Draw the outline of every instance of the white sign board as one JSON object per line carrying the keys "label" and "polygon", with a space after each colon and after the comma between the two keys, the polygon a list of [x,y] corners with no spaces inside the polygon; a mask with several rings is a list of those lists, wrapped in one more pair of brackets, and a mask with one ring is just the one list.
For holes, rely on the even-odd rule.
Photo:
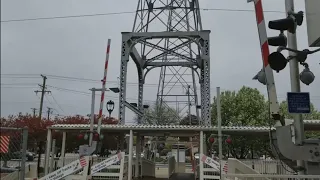
{"label": "white sign board", "polygon": [[180,149],[179,152],[179,161],[177,162],[185,162],[186,161],[185,158],[185,150],[184,149]]}
{"label": "white sign board", "polygon": [[96,146],[81,145],[79,147],[79,155],[82,156],[86,156],[90,155],[94,152],[96,148],[95,148]]}
{"label": "white sign board", "polygon": [[220,171],[220,166],[219,162],[215,161],[215,160],[203,154],[202,153],[201,161],[210,166],[215,170],[218,171]]}
{"label": "white sign board", "polygon": [[122,159],[124,154],[122,153],[118,153],[118,154],[111,157],[101,162],[96,164],[91,167],[91,175],[92,175],[99,171],[108,167],[109,166],[118,162]]}
{"label": "white sign board", "polygon": [[40,180],[59,180],[75,172],[80,170],[84,167],[88,165],[88,159],[84,157],[83,157],[79,159],[70,163],[71,164],[66,165],[63,167],[39,179]]}

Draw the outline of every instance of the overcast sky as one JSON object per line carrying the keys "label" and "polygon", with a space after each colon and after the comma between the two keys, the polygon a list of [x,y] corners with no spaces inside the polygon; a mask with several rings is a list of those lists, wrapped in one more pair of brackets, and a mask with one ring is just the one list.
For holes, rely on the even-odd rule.
{"label": "overcast sky", "polygon": [[[100,88],[105,57],[105,51],[108,37],[112,39],[110,60],[109,65],[107,87],[116,87],[120,68],[120,52],[121,32],[132,30],[134,13],[103,16],[99,16],[45,20],[9,22],[1,22],[1,74],[25,74],[16,76],[1,75],[1,116],[23,112],[32,112],[30,108],[39,108],[39,97],[33,92],[40,89],[37,84],[43,83],[40,74],[47,74],[48,90],[52,90],[52,94],[45,97],[44,112],[48,106],[54,108],[54,114],[68,115],[77,114],[85,115],[90,113],[91,94],[88,89],[93,87]],[[211,31],[211,98],[216,94],[215,87],[220,86],[222,90],[237,90],[244,85],[259,89],[262,93],[266,95],[266,88],[251,78],[261,69],[261,59],[259,43],[254,11],[237,11],[201,10],[203,28]],[[137,0],[97,0],[93,1],[79,0],[57,0],[53,1],[33,0],[26,1],[18,0],[1,0],[1,21],[7,20],[76,15],[121,12],[131,12],[135,11]],[[320,108],[320,70],[319,65],[320,53],[309,56],[308,62],[317,79],[309,86],[302,85],[302,90],[310,92],[312,101],[319,110]],[[243,0],[200,0],[200,8],[253,10],[253,4]],[[284,17],[284,0],[264,0],[264,10],[280,12],[265,12],[266,21]],[[279,100],[285,100],[286,92],[290,90],[289,67],[275,75]],[[153,77],[157,78],[160,74],[152,73],[147,77],[144,97],[145,101],[155,101],[156,97],[157,87]],[[128,78],[130,91],[126,96],[133,101],[137,98],[137,76],[134,64],[130,62]],[[308,48],[306,22],[297,31],[299,49]],[[113,115],[118,117],[118,95],[107,91],[106,101],[111,99],[117,104]],[[295,10],[304,10],[304,0],[295,0]],[[61,79],[50,75],[74,77],[80,78],[79,80]],[[133,114],[127,110],[126,122],[132,122]],[[279,35],[277,31],[268,31],[268,36]],[[98,112],[99,102],[99,96],[96,100],[96,113]],[[80,80],[84,78],[93,80]]]}

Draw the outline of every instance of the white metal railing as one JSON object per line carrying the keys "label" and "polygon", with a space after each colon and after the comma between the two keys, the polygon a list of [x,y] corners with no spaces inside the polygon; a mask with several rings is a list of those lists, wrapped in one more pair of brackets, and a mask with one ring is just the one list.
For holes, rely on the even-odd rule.
{"label": "white metal railing", "polygon": [[[123,172],[125,161],[126,159],[127,161],[127,157],[125,156],[118,162],[106,168],[99,171],[93,175],[92,176],[93,178],[98,180],[99,179],[116,179],[123,180],[123,176],[124,172]],[[97,157],[93,158],[93,165],[98,163],[108,158],[105,158],[104,158]]]}
{"label": "white metal railing", "polygon": [[[92,176],[96,179],[107,179],[105,178],[114,179],[121,179],[126,180],[128,177],[128,155],[124,155],[126,156],[121,161],[116,164],[114,164],[111,166],[98,172]],[[154,161],[143,158],[142,159],[142,165],[140,164],[142,166],[141,169],[142,176],[149,176],[154,177],[155,175],[155,165]],[[79,158],[78,156],[72,156],[70,157],[65,157],[55,158],[54,161],[54,166],[53,171],[62,167],[63,167],[63,163],[65,165],[70,163]],[[104,157],[93,157],[93,165],[98,163],[108,158]],[[132,169],[132,175],[134,178],[135,168],[135,158],[133,158]]]}
{"label": "white metal railing", "polygon": [[239,160],[253,169],[257,171],[262,174],[277,174],[288,175],[295,174],[295,172],[287,165],[279,160],[257,159],[242,159],[244,160]]}
{"label": "white metal railing", "polygon": [[318,175],[278,175],[260,174],[223,174],[222,177],[222,179],[229,180],[237,179],[246,180],[320,180],[320,176]]}
{"label": "white metal railing", "polygon": [[203,164],[203,179],[209,180],[210,178],[210,180],[213,179],[220,179],[220,172],[208,165],[204,163]]}
{"label": "white metal railing", "polygon": [[[124,177],[127,177],[127,169],[125,166],[127,165],[127,161],[128,159],[126,154],[120,161],[108,167],[97,172],[90,177],[92,177],[97,180],[113,179],[126,180]],[[73,157],[59,158],[55,158],[54,163],[55,164],[55,168],[53,169],[58,169],[62,167],[63,165],[63,160],[65,165],[72,161],[74,158],[75,160],[79,158],[80,157]],[[87,171],[89,170],[81,170],[80,172],[76,172],[69,176],[64,179],[68,180],[70,179],[79,178],[83,173],[87,174],[88,172]],[[109,158],[105,157],[92,157],[93,162],[92,166],[103,161]]]}

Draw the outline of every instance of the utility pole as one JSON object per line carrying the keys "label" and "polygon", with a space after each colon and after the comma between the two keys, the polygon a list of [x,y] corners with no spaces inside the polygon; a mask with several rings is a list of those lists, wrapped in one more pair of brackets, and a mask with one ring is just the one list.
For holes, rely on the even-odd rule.
{"label": "utility pole", "polygon": [[47,109],[47,118],[49,121],[50,118],[50,114],[53,112],[51,110],[54,108],[47,107],[48,111]]}
{"label": "utility pole", "polygon": [[[90,131],[89,142],[89,146],[93,146],[93,136],[94,124],[96,124],[94,120],[95,114],[94,116],[95,104],[95,92],[100,91],[110,91],[103,88],[91,88],[90,90],[92,93],[91,108],[91,112],[90,117],[91,115],[90,122]],[[101,122],[100,125],[99,125],[99,121],[98,124],[97,130],[100,130],[101,127],[98,127],[101,126]],[[99,131],[98,132],[99,134]]]}
{"label": "utility pole", "polygon": [[[293,92],[301,92],[300,86],[299,73],[299,66],[298,61],[295,57],[289,61],[290,70],[291,90]],[[302,116],[302,114],[297,114],[293,116],[295,117],[294,118],[295,136],[295,144],[298,145],[302,145],[305,137],[304,130],[304,126]],[[294,49],[298,49],[297,44],[297,39],[296,34],[297,33],[293,34],[288,31],[287,32],[288,48]],[[295,12],[294,11],[294,1],[292,0],[285,0],[285,6],[286,12],[287,14]],[[300,167],[304,167],[304,161],[298,160],[297,162],[297,166]],[[296,56],[296,53],[289,51],[289,56],[293,57]],[[301,174],[304,174],[304,171],[300,171],[297,173]]]}
{"label": "utility pole", "polygon": [[37,116],[36,115],[35,116],[37,108],[31,108],[31,109],[33,113],[33,117]]}
{"label": "utility pole", "polygon": [[[46,90],[46,83],[47,77],[43,75],[40,76],[43,78],[43,82],[42,85],[38,85],[41,87],[41,91],[36,90],[35,92],[36,94],[40,92],[41,92],[40,106],[39,113],[39,120],[38,125],[40,129],[41,125],[41,122],[43,106],[43,102],[45,93],[50,93],[51,91]],[[38,156],[37,169],[38,177],[40,177],[39,174],[40,176],[40,172],[41,156],[43,143],[44,142],[40,140],[39,143],[38,148],[39,146]]]}
{"label": "utility pole", "polygon": [[39,127],[40,125],[40,124],[42,116],[43,105],[44,97],[45,93],[50,93],[51,91],[46,90],[46,83],[47,77],[43,75],[40,76],[43,78],[43,84],[38,86],[42,87],[41,88],[41,91],[37,90],[35,92],[36,94],[40,92],[41,92],[40,106],[39,113]]}
{"label": "utility pole", "polygon": [[222,136],[221,121],[222,121],[221,118],[221,100],[220,87],[217,87],[217,112],[218,128],[218,138],[219,148],[218,146],[219,150],[219,155],[220,171],[220,176],[221,178],[222,166],[221,168],[222,164]]}
{"label": "utility pole", "polygon": [[93,137],[94,123],[95,125],[94,119],[95,115],[94,117],[95,101],[95,88],[91,88],[93,89],[90,89],[92,93],[91,106],[90,122],[90,131],[89,142],[89,146],[92,146]]}
{"label": "utility pole", "polygon": [[188,111],[189,121],[189,125],[193,125],[190,123],[192,122],[191,115],[191,109],[190,94],[190,85],[188,85],[187,93],[188,99]]}

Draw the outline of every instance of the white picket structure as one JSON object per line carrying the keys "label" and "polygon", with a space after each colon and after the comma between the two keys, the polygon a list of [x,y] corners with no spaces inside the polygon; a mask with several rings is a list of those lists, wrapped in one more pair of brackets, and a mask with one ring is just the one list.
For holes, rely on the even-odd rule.
{"label": "white picket structure", "polygon": [[[88,160],[87,166],[83,167],[81,170],[74,173],[63,178],[63,179],[68,180],[88,180],[92,178],[97,179],[113,179],[126,180],[126,178],[127,168],[125,167],[127,163],[127,157],[124,152],[118,154],[108,158],[92,157],[88,157],[87,156]],[[66,158],[63,158],[55,159],[53,164],[55,164],[55,169],[57,169],[49,174],[53,174],[54,172],[61,171],[61,167],[65,164],[69,165],[67,164],[73,163],[78,160],[79,160],[79,157],[71,157]],[[92,163],[90,171],[89,167],[89,159]],[[91,175],[87,174],[91,174],[91,170],[95,174]],[[54,180],[58,180],[60,179],[56,179]],[[118,155],[121,154],[121,156]]]}

